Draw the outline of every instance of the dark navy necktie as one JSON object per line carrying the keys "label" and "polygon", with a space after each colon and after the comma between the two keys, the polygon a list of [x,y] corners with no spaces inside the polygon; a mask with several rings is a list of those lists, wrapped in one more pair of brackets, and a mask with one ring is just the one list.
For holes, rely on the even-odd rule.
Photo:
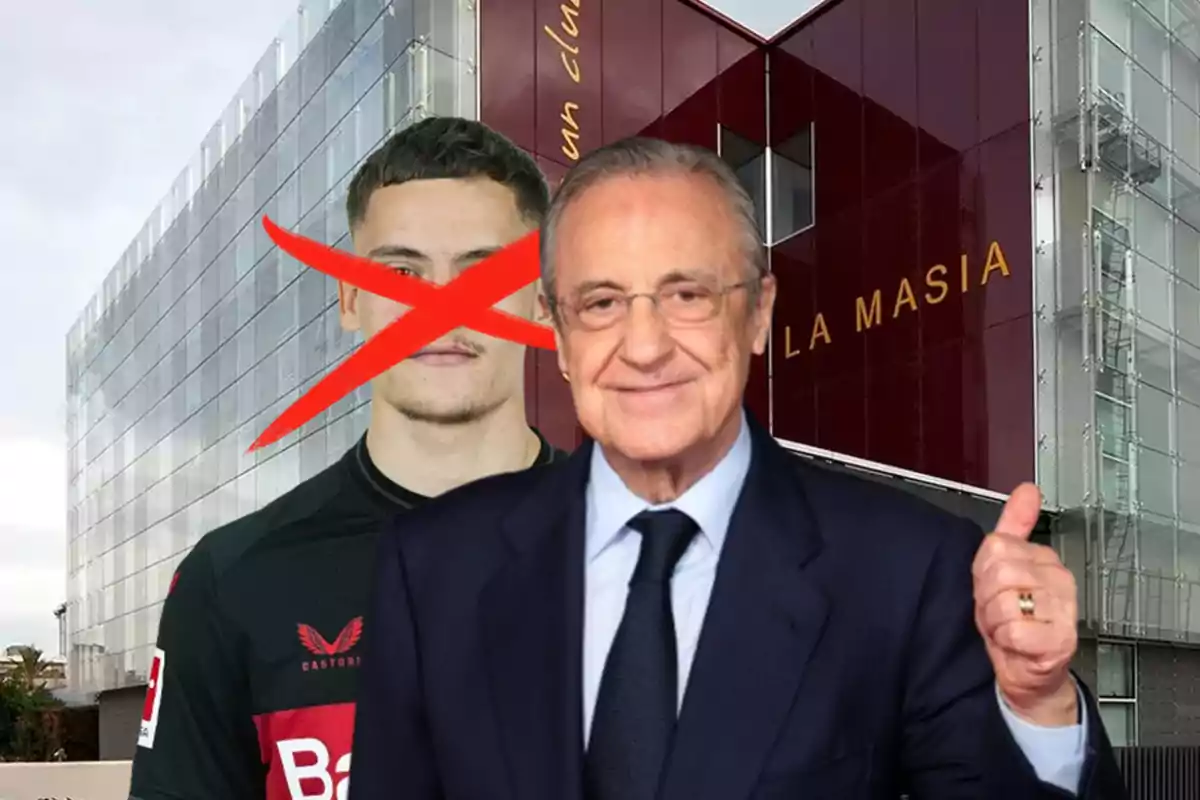
{"label": "dark navy necktie", "polygon": [[695,522],[681,511],[668,510],[640,513],[627,524],[642,535],[640,554],[629,588],[624,614],[607,658],[598,693],[585,762],[585,794],[588,800],[655,800],[676,724],[678,701],[678,671],[676,641],[669,584],[676,565],[699,530]]}

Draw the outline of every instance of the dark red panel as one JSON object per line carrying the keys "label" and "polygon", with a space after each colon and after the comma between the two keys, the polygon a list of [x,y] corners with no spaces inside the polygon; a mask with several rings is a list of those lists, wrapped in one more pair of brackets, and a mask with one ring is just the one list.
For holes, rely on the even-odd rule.
{"label": "dark red panel", "polygon": [[981,340],[977,338],[947,342],[923,351],[921,360],[922,434],[922,472],[974,485],[985,486],[984,454],[986,449],[986,388],[981,370],[983,362]]}
{"label": "dark red panel", "polygon": [[539,361],[537,355],[537,351],[531,348],[527,350],[524,366],[524,384],[526,416],[536,428],[538,419]]}
{"label": "dark red panel", "polygon": [[535,45],[537,37],[534,0],[505,0],[501,3],[485,3],[480,10],[480,99],[481,121],[506,135],[520,146],[531,151],[536,150],[535,100],[536,82]]}
{"label": "dark red panel", "polygon": [[978,150],[979,177],[976,200],[976,245],[975,282],[983,299],[982,325],[988,327],[1029,313],[1031,307],[1032,277],[1031,205],[1032,195],[1028,124],[1016,126],[984,143]]}
{"label": "dark red panel", "polygon": [[[689,100],[694,101],[697,93],[714,81],[718,73],[718,57],[717,34],[719,23],[678,0],[663,0],[662,28],[663,112],[668,113]],[[714,91],[711,97],[714,127],[716,118],[716,97]]]}
{"label": "dark red panel", "polygon": [[755,418],[765,427],[769,424],[770,391],[768,369],[768,357],[765,353],[762,357],[756,357],[752,360],[744,397],[745,406]]}
{"label": "dark red panel", "polygon": [[565,175],[569,168],[561,163],[544,158],[540,156],[535,156],[538,165],[545,176],[552,189],[557,186]]}
{"label": "dark red panel", "polygon": [[862,49],[862,29],[864,0],[840,0],[815,17],[811,25],[813,32],[813,65],[815,69],[854,94],[861,95],[863,54]]}
{"label": "dark red panel", "polygon": [[[816,445],[832,451],[863,457],[867,451],[866,442],[866,372],[858,371],[816,385]],[[787,437],[777,415],[776,435]]]}
{"label": "dark red panel", "polygon": [[574,163],[580,155],[600,145],[602,140],[601,116],[602,84],[601,62],[602,22],[599,3],[562,3],[558,0],[535,0],[537,32],[536,47],[536,151],[539,155],[567,165]]}
{"label": "dark red panel", "polygon": [[771,389],[774,402],[774,419],[783,427],[771,430],[777,436],[808,444],[816,444],[815,427],[816,422],[814,361],[813,348],[826,345],[819,336],[814,343],[815,299],[815,238],[810,231],[791,238],[771,251],[772,272],[776,277],[778,292],[773,320],[771,357],[774,367],[774,378]]}
{"label": "dark red panel", "polygon": [[814,84],[815,115],[814,134],[816,185],[815,212],[818,222],[827,222],[841,217],[860,214],[863,188],[862,89],[862,18],[860,0],[843,0],[817,16],[812,24],[812,64],[815,71]]}
{"label": "dark red panel", "polygon": [[667,114],[658,126],[656,135],[669,141],[697,145],[717,151],[718,139],[717,82],[715,80],[702,88]]}
{"label": "dark red panel", "polygon": [[922,411],[920,369],[917,361],[911,360],[882,365],[869,371],[867,385],[867,442],[866,457],[875,461],[907,469],[919,470],[923,416]]}
{"label": "dark red panel", "polygon": [[531,356],[537,363],[537,398],[536,402],[537,414],[535,425],[552,444],[564,449],[573,449],[579,441],[579,428],[569,387],[559,371],[555,352],[538,351]]}
{"label": "dark red panel", "polygon": [[[816,262],[813,236],[802,234],[773,249],[771,256],[773,274],[777,282],[777,296],[772,325],[774,372],[776,383],[774,390],[775,398],[786,405],[798,387],[814,382],[813,327],[816,314]],[[820,340],[816,346],[821,346],[825,343]]]}
{"label": "dark red panel", "polygon": [[1028,123],[1030,119],[1030,92],[1028,18],[1029,4],[1002,0],[978,0],[979,86],[978,90],[980,138],[985,141],[1014,127]]}
{"label": "dark red panel", "polygon": [[793,136],[815,120],[814,90],[814,71],[810,65],[811,55],[811,34],[805,30],[799,30],[788,40],[787,46],[774,47],[769,51],[771,112],[770,117],[770,145],[777,146]]}
{"label": "dark red panel", "polygon": [[1036,446],[1034,411],[1033,319],[1029,314],[989,328],[983,334],[983,349],[986,408],[986,474],[980,483],[984,486],[1014,488],[1018,483],[1035,478]]}
{"label": "dark red panel", "polygon": [[815,118],[814,128],[815,174],[815,217],[819,224],[861,214],[863,195],[863,154],[862,121],[863,103],[860,95],[819,72],[814,76]]}
{"label": "dark red panel", "polygon": [[806,64],[812,65],[813,61],[813,44],[815,29],[813,25],[809,24],[790,31],[776,41],[771,43],[772,49],[777,49],[789,55]]}
{"label": "dark red panel", "polygon": [[[971,251],[969,243],[963,240],[965,212],[961,197],[964,160],[959,155],[923,172],[918,184],[919,220],[919,262],[922,268],[922,291],[923,309],[920,319],[922,347],[935,348],[963,337],[963,309],[964,285],[968,291],[971,284],[969,269],[971,260],[978,261],[980,254]],[[963,282],[961,263],[964,254],[968,261],[968,278]]]}
{"label": "dark red panel", "polygon": [[[719,123],[750,141],[766,146],[767,142],[766,94],[767,90],[765,51],[760,50],[744,55],[742,59],[724,68],[717,81]],[[735,34],[722,34],[723,38]]]}
{"label": "dark red panel", "polygon": [[937,143],[927,153],[923,148],[919,157],[923,168],[933,165],[950,151],[964,152],[979,142],[978,95],[979,52],[976,31],[976,2],[960,0],[917,0],[917,22],[919,101],[919,126]]}
{"label": "dark red panel", "polygon": [[919,350],[919,319],[923,311],[923,271],[919,269],[917,242],[917,195],[915,185],[909,182],[869,201],[864,213],[862,229],[863,238],[862,283],[864,292],[880,292],[881,323],[863,334],[868,370],[883,368],[912,359]]}
{"label": "dark red panel", "polygon": [[[1028,130],[1021,123],[1015,82],[1026,84],[1027,70],[997,90],[985,130],[991,139],[981,144],[980,67],[986,56],[979,39],[995,19],[998,41],[1017,41],[1023,10],[1002,21],[1000,0],[874,0],[836,3],[771,50],[771,139],[775,146],[812,120],[815,139],[815,228],[775,248],[773,259],[782,289],[773,343],[774,432],[779,436],[1004,492],[1032,472],[1032,344],[1030,320],[1030,204]],[[831,338],[808,350],[818,312]],[[1014,66],[1026,50],[1013,44]]]}
{"label": "dark red panel", "polygon": [[[814,276],[814,308],[821,315],[828,332],[827,342],[816,345],[813,349],[812,379],[820,385],[850,374],[863,374],[867,369],[865,337],[879,330],[873,307],[875,285],[866,283],[863,271],[863,241],[860,217],[818,224],[815,229],[816,253]],[[813,320],[803,323],[812,327]]]}
{"label": "dark red panel", "polygon": [[606,143],[638,134],[661,117],[663,109],[663,67],[662,44],[663,0],[605,0],[603,7],[603,138]]}
{"label": "dark red panel", "polygon": [[863,7],[863,94],[866,99],[896,116],[912,130],[917,124],[917,57],[916,0],[872,0]]}
{"label": "dark red panel", "polygon": [[876,0],[864,6],[863,32],[864,150],[865,154],[864,190],[867,198],[915,177],[917,154],[917,97],[915,0]]}
{"label": "dark red panel", "polygon": [[[771,357],[773,369],[771,388],[774,410],[773,433],[778,436],[807,444],[816,444],[816,402],[813,348],[825,345],[825,340],[819,337],[814,341],[816,309],[816,242],[814,229],[810,229],[785,241],[771,251],[771,269],[777,280],[778,292],[773,319]],[[783,430],[775,430],[775,422],[783,422]]]}
{"label": "dark red panel", "polygon": [[723,73],[750,55],[755,54],[763,55],[765,52],[764,48],[741,33],[718,24],[716,28],[718,55],[718,73]]}

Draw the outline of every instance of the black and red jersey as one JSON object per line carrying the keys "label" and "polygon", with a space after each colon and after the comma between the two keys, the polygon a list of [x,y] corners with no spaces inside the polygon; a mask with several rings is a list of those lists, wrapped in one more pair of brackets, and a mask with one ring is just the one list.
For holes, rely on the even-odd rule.
{"label": "black and red jersey", "polygon": [[[173,579],[163,609],[132,773],[131,800],[330,800],[347,797],[359,653],[377,537],[386,520],[427,500],[389,481],[370,460],[364,436],[339,461],[256,512],[206,535],[184,559]],[[566,455],[543,442],[534,468]]]}

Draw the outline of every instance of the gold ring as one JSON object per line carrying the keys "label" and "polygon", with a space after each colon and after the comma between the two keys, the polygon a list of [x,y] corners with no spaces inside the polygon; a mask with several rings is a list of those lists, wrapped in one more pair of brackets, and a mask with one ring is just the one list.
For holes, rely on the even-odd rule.
{"label": "gold ring", "polygon": [[1033,617],[1036,609],[1034,599],[1031,593],[1027,592],[1021,592],[1018,596],[1018,607],[1022,616],[1026,618]]}

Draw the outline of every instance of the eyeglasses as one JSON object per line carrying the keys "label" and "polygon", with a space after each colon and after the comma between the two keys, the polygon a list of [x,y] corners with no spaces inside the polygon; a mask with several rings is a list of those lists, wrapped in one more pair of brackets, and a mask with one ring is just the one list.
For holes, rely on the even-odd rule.
{"label": "eyeglasses", "polygon": [[693,325],[710,321],[720,313],[726,296],[734,291],[755,286],[759,283],[760,277],[742,282],[723,286],[694,281],[671,283],[651,293],[624,293],[611,289],[592,290],[568,302],[559,302],[567,313],[568,321],[588,331],[604,330],[622,322],[627,318],[633,300],[640,297],[648,297],[668,324]]}

